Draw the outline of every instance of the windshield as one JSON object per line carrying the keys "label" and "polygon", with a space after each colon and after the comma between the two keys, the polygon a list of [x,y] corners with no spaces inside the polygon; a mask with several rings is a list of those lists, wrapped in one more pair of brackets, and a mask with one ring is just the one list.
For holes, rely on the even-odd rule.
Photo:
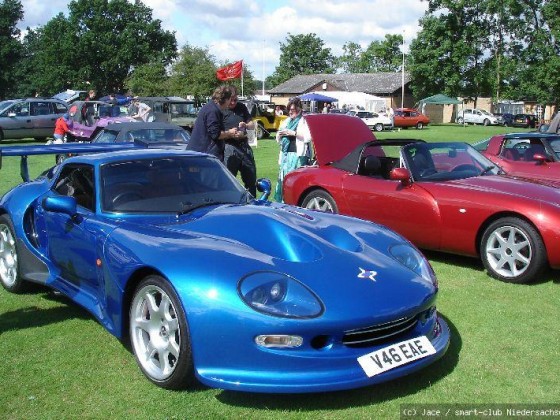
{"label": "windshield", "polygon": [[111,130],[105,130],[98,135],[93,141],[95,143],[116,143],[140,141],[144,143],[187,143],[190,138],[189,133],[180,128],[140,128],[142,129],[123,131],[120,132]]}
{"label": "windshield", "polygon": [[247,202],[247,193],[237,180],[218,160],[205,156],[174,156],[169,157],[121,162],[104,165],[101,170],[103,210],[108,212],[131,213],[173,213],[182,214],[199,207],[217,204],[237,204]]}
{"label": "windshield", "polygon": [[12,100],[6,100],[4,101],[0,101],[0,112],[5,109],[16,101]]}
{"label": "windshield", "polygon": [[444,181],[461,179],[485,175],[495,175],[501,173],[501,168],[500,168],[481,154],[471,146],[465,143],[415,143],[403,147],[402,153],[406,166],[411,172],[415,181]]}
{"label": "windshield", "polygon": [[183,103],[171,103],[170,106],[172,118],[184,116],[196,116],[197,112],[196,108],[194,103],[188,102]]}

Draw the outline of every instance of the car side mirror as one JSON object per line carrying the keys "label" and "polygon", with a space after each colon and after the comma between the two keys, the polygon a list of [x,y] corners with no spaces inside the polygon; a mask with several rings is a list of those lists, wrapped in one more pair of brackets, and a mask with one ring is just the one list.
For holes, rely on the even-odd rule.
{"label": "car side mirror", "polygon": [[546,156],[545,156],[541,154],[534,154],[533,157],[533,161],[534,159],[537,163],[537,165],[541,165],[545,163],[547,160]]}
{"label": "car side mirror", "polygon": [[266,178],[261,178],[257,180],[256,186],[258,191],[262,193],[263,193],[259,200],[262,201],[267,201],[270,195],[272,186],[270,179]]}
{"label": "car side mirror", "polygon": [[396,168],[391,170],[389,174],[389,179],[392,180],[400,181],[404,186],[407,186],[411,184],[411,174],[409,170],[405,168],[401,167],[400,168]]}
{"label": "car side mirror", "polygon": [[8,117],[16,117],[16,113],[12,112],[9,112],[8,115]]}
{"label": "car side mirror", "polygon": [[45,210],[51,212],[66,214],[74,219],[77,214],[77,203],[75,197],[65,196],[50,196],[52,197],[47,197],[43,200],[42,205]]}

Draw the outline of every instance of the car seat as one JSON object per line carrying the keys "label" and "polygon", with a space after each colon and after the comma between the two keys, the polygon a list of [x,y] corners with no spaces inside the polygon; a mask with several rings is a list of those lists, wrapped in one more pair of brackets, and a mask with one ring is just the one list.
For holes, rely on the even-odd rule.
{"label": "car seat", "polygon": [[513,148],[503,149],[502,157],[507,160],[517,161],[520,160],[520,154],[518,150]]}
{"label": "car seat", "polygon": [[524,160],[527,161],[534,161],[534,155],[537,154],[547,156],[546,152],[544,148],[541,144],[531,144],[531,145],[524,153]]}
{"label": "car seat", "polygon": [[362,163],[361,167],[360,174],[367,176],[380,176],[382,168],[380,159],[376,156],[370,155],[362,158]]}

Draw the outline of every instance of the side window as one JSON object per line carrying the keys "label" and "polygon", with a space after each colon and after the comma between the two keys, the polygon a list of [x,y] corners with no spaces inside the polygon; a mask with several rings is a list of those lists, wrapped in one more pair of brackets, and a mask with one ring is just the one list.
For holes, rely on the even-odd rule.
{"label": "side window", "polygon": [[32,102],[30,103],[31,111],[31,116],[42,116],[51,114],[49,104],[48,102]]}
{"label": "side window", "polygon": [[61,172],[53,190],[59,194],[74,197],[78,205],[94,212],[95,206],[94,170],[90,165],[66,165]]}
{"label": "side window", "polygon": [[10,114],[14,114],[18,117],[24,117],[29,116],[29,103],[25,102],[21,102],[14,105],[9,109],[6,111]]}
{"label": "side window", "polygon": [[51,104],[53,108],[53,113],[58,114],[63,114],[67,112],[67,108],[64,104],[56,102],[52,102]]}

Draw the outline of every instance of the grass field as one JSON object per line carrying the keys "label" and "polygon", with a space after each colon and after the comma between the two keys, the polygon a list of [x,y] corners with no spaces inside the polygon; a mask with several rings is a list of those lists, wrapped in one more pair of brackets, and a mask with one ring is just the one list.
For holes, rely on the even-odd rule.
{"label": "grass field", "polygon": [[[0,377],[2,381],[0,396],[1,418],[15,419],[56,418],[136,419],[193,418],[220,419],[364,419],[399,418],[401,406],[411,404],[420,405],[465,404],[481,410],[491,404],[553,404],[560,405],[558,389],[560,350],[560,334],[558,323],[560,296],[558,272],[551,272],[538,283],[530,285],[510,285],[490,279],[476,260],[436,253],[427,253],[438,276],[440,287],[438,308],[447,321],[452,331],[451,345],[445,357],[430,367],[414,375],[381,385],[351,391],[308,395],[266,395],[230,392],[198,386],[189,392],[169,392],[153,386],[142,376],[131,353],[86,312],[64,298],[47,291],[23,295],[12,295],[0,288]],[[444,140],[476,141],[506,130],[500,127],[484,127],[432,126],[420,131],[412,130],[378,134],[379,138],[421,138],[429,141]],[[276,177],[278,147],[272,139],[260,141],[255,153],[259,176]],[[5,157],[0,174],[0,194],[19,182],[19,161]],[[30,158],[32,175],[37,175],[53,161],[52,157]],[[26,143],[4,141],[2,147]]]}

